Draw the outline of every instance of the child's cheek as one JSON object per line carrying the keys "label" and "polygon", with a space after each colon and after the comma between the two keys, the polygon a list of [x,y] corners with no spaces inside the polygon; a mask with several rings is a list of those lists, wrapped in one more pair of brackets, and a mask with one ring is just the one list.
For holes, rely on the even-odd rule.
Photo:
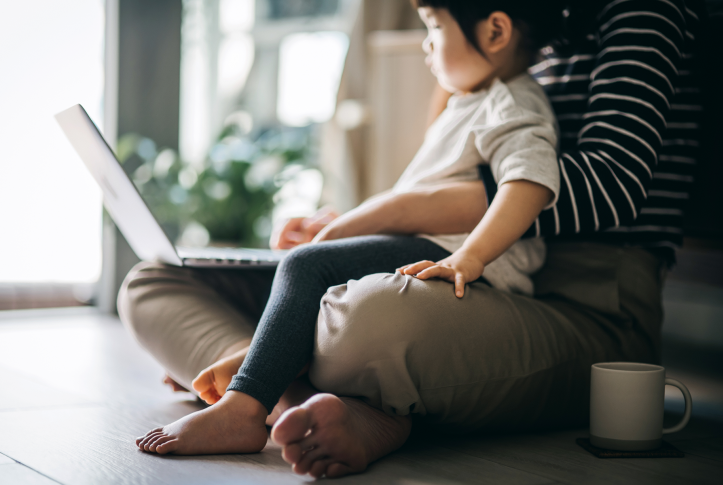
{"label": "child's cheek", "polygon": [[446,75],[450,80],[454,80],[464,73],[465,70],[464,59],[460,57],[458,53],[446,51],[443,61],[443,69]]}

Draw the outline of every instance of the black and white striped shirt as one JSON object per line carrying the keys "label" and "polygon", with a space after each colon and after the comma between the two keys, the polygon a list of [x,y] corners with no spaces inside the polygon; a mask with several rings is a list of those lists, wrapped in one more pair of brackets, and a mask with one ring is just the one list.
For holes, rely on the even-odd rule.
{"label": "black and white striped shirt", "polygon": [[692,183],[699,142],[701,111],[700,86],[694,59],[705,8],[703,3],[692,0],[613,0],[602,9],[597,20],[597,31],[564,57],[550,47],[543,49],[544,60],[529,70],[547,92],[559,121],[561,134],[560,158],[561,186],[559,202],[554,207],[544,211],[526,236],[552,237],[656,248],[672,260],[675,250],[682,242],[683,213]]}

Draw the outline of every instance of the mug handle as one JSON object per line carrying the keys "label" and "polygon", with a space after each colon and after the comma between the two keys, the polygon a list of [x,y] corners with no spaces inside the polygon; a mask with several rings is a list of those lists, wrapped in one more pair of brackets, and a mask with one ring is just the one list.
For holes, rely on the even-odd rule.
{"label": "mug handle", "polygon": [[688,389],[682,382],[672,378],[665,378],[665,385],[670,385],[678,388],[683,394],[685,402],[685,409],[683,418],[678,424],[670,428],[664,428],[662,432],[666,434],[677,432],[683,429],[689,422],[692,412],[692,399]]}

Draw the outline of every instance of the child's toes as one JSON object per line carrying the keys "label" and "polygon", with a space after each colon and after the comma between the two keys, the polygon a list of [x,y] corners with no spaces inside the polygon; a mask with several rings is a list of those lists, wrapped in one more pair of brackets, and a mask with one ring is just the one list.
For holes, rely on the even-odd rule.
{"label": "child's toes", "polygon": [[202,393],[209,390],[213,388],[214,384],[214,374],[211,369],[207,369],[203,371],[193,380],[192,385],[197,392]]}
{"label": "child's toes", "polygon": [[172,439],[157,446],[155,451],[159,454],[165,454],[174,452],[178,447],[179,439]]}
{"label": "child's toes", "polygon": [[210,404],[214,404],[220,400],[221,396],[217,393],[215,389],[212,389],[205,392],[201,392],[199,395],[206,403]]}

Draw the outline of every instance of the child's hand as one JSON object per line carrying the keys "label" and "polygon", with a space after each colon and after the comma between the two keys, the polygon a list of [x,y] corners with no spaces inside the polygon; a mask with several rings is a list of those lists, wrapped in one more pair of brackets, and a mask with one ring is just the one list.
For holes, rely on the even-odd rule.
{"label": "child's hand", "polygon": [[450,256],[436,263],[429,261],[423,261],[408,265],[398,269],[401,274],[415,275],[419,279],[425,280],[431,278],[439,278],[454,283],[456,297],[461,298],[464,294],[465,283],[470,283],[478,279],[483,273],[485,266],[478,258],[462,250],[458,250]]}

